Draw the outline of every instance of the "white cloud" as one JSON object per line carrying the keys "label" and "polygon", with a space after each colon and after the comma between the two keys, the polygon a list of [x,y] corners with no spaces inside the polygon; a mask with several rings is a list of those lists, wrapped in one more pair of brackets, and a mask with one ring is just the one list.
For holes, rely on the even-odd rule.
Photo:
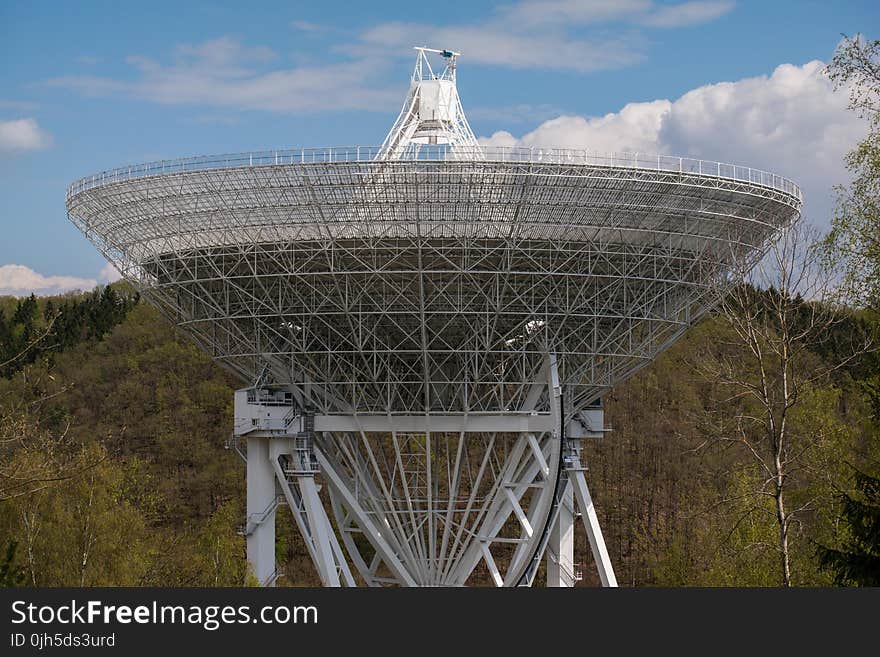
{"label": "white cloud", "polygon": [[264,47],[247,47],[233,39],[225,37],[195,45],[183,44],[176,49],[173,62],[168,65],[144,56],[130,56],[125,61],[136,70],[134,81],[98,76],[66,76],[49,80],[50,85],[70,88],[90,96],[127,95],[163,104],[187,104],[226,107],[238,109],[296,112],[329,109],[385,109],[399,100],[399,92],[380,88],[368,78],[372,67],[360,61],[299,67],[287,69],[266,70],[266,65],[277,56],[272,50]]}
{"label": "white cloud", "polygon": [[712,21],[732,11],[735,5],[734,0],[696,0],[673,4],[659,4],[651,0],[522,0],[522,1],[500,9],[500,19],[512,24],[532,27],[554,25],[586,25],[616,22],[630,22],[657,28],[670,28],[694,25]]}
{"label": "white cloud", "polygon": [[[619,112],[599,117],[587,117],[563,115],[545,122],[536,129],[518,139],[515,145],[528,147],[550,145],[574,148],[588,148],[594,151],[646,151],[655,152],[659,149],[658,136],[664,117],[672,106],[668,100],[658,100],[653,102],[628,104]],[[481,142],[490,145],[511,145],[508,132],[496,139],[496,134],[489,138],[481,138]]]}
{"label": "white cloud", "polygon": [[518,123],[533,123],[537,121],[544,121],[559,115],[563,112],[557,107],[550,104],[517,104],[509,106],[487,106],[467,107],[467,117],[470,121],[475,119],[505,124]]}
{"label": "white cloud", "polygon": [[524,146],[525,144],[508,131],[500,130],[487,137],[479,137],[478,140],[481,144],[488,146],[494,146],[506,148],[520,146]]}
{"label": "white cloud", "polygon": [[222,69],[228,72],[234,71],[238,65],[249,62],[266,62],[274,59],[278,56],[274,51],[265,46],[247,47],[231,37],[225,36],[215,39],[206,41],[199,44],[180,44],[175,49],[178,56],[189,59],[193,65],[202,67],[207,70],[214,69]]}
{"label": "white cloud", "polygon": [[51,135],[40,128],[36,120],[28,118],[0,122],[0,153],[12,153],[44,149],[50,146],[52,142]]}
{"label": "white cloud", "polygon": [[0,295],[27,296],[33,293],[37,295],[53,295],[75,290],[89,290],[97,286],[97,280],[68,276],[45,276],[23,265],[10,264],[0,266]]}
{"label": "white cloud", "polygon": [[771,75],[703,86],[688,92],[678,99],[628,104],[618,112],[599,117],[561,116],[545,122],[519,139],[503,131],[481,139],[485,144],[582,148],[594,151],[640,151],[697,157],[744,165],[771,171],[795,180],[804,190],[806,214],[819,224],[827,224],[833,205],[832,186],[846,181],[847,175],[843,162],[844,155],[865,135],[866,124],[846,108],[848,99],[844,91],[834,92],[820,61],[813,61],[801,66],[787,64],[777,67]]}
{"label": "white cloud", "polygon": [[732,1],[723,1],[699,0],[697,1],[686,2],[676,5],[667,5],[657,8],[641,20],[642,24],[652,27],[663,28],[673,28],[691,26],[712,21],[730,12],[736,4]]}
{"label": "white cloud", "polygon": [[291,22],[291,27],[299,31],[312,35],[323,33],[330,29],[327,25],[324,25],[307,21],[296,20]]}
{"label": "white cloud", "polygon": [[240,117],[232,113],[226,114],[211,113],[207,114],[202,114],[195,116],[188,121],[203,125],[212,125],[235,126],[241,123]]}
{"label": "white cloud", "polygon": [[5,100],[0,100],[0,108],[11,109],[20,112],[29,112],[38,109],[39,104],[31,101]]}
{"label": "white cloud", "polygon": [[122,277],[117,268],[113,264],[108,262],[101,270],[98,275],[98,281],[103,284],[113,283],[121,279]]}
{"label": "white cloud", "polygon": [[[443,26],[397,22],[391,22],[378,25],[364,32],[361,37],[368,47],[384,49],[386,54],[409,54],[412,44],[426,44],[438,47],[450,47],[462,52],[470,62],[521,69],[552,69],[585,72],[618,68],[636,63],[644,58],[644,40],[636,34],[588,39],[566,37],[553,31],[518,31],[505,24],[463,25]],[[365,46],[350,48],[352,52]]]}
{"label": "white cloud", "polygon": [[[514,69],[563,70],[583,73],[621,68],[644,60],[650,43],[643,32],[650,28],[692,25],[714,19],[733,9],[731,0],[699,0],[670,5],[648,0],[523,0],[494,9],[486,20],[458,25],[403,22],[381,22],[363,31],[358,39],[330,47],[330,54],[347,56],[344,61],[314,63],[305,51],[297,54],[300,64],[293,67],[269,67],[279,56],[267,46],[249,46],[227,36],[195,44],[181,44],[172,51],[170,61],[135,54],[125,58],[133,76],[68,75],[48,80],[49,85],[71,89],[87,96],[125,96],[162,104],[181,104],[281,112],[310,112],[324,110],[386,110],[399,102],[399,88],[385,88],[377,81],[390,59],[411,55],[410,47],[417,43],[454,48],[464,53],[470,62]],[[290,23],[291,29],[308,36],[324,35],[334,31],[329,26],[298,20]]]}
{"label": "white cloud", "polygon": [[638,28],[665,28],[689,26],[714,20],[732,10],[735,4],[730,0],[702,0],[670,5],[659,5],[651,0],[524,0],[497,10],[488,20],[477,23],[445,25],[401,22],[379,23],[361,34],[362,44],[341,48],[347,52],[356,52],[365,46],[398,55],[407,52],[411,45],[421,44],[452,48],[463,53],[470,62],[520,69],[569,70],[583,73],[625,67],[643,60],[649,44]]}
{"label": "white cloud", "polygon": [[653,3],[649,0],[524,0],[515,4],[501,9],[503,19],[511,23],[530,26],[544,25],[575,24],[583,25],[621,20],[646,12],[651,9]]}

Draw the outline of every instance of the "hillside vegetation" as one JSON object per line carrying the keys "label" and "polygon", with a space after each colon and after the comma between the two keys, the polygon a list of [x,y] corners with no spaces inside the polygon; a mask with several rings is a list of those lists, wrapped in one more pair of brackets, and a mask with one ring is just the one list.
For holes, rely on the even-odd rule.
{"label": "hillside vegetation", "polygon": [[[236,382],[150,308],[119,287],[87,295],[2,302],[18,320],[11,332],[19,333],[25,305],[35,319],[34,335],[45,331],[47,308],[77,308],[113,297],[117,306],[107,313],[78,311],[77,340],[55,341],[51,330],[40,342],[37,357],[0,380],[3,458],[0,476],[0,528],[10,581],[32,585],[240,585],[246,576],[244,539],[236,533],[244,514],[244,463],[225,446],[232,427],[231,402]],[[705,320],[650,367],[613,392],[606,401],[611,435],[588,446],[589,480],[620,582],[629,585],[774,585],[781,583],[774,511],[770,497],[761,492],[764,473],[735,443],[711,440],[720,422],[734,421],[739,411],[719,378],[709,376],[722,360],[749,366],[748,353],[737,353],[735,331],[723,316]],[[821,569],[818,545],[838,545],[847,538],[840,493],[854,490],[854,468],[871,470],[878,462],[877,420],[879,363],[869,354],[810,386],[790,423],[807,450],[790,482],[791,503],[798,507],[791,538],[793,584],[816,585],[832,583],[833,573]],[[278,562],[288,584],[318,584],[317,576],[287,514],[279,514]],[[838,357],[826,342],[799,365],[812,371]],[[847,314],[848,331],[862,330],[873,321],[867,313]],[[578,535],[578,554],[589,555],[584,535]],[[584,584],[596,584],[587,561]]]}

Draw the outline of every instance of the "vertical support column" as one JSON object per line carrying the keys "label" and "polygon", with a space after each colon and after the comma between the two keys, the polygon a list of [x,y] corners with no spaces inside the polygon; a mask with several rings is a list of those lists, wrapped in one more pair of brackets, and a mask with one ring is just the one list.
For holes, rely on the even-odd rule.
{"label": "vertical support column", "polygon": [[551,532],[548,548],[546,554],[547,564],[547,587],[573,587],[575,583],[574,542],[574,517],[572,484],[568,481],[560,501],[557,517]]}
{"label": "vertical support column", "polygon": [[247,545],[247,558],[259,583],[264,586],[274,586],[276,568],[275,559],[275,518],[276,496],[275,473],[270,459],[269,438],[249,437],[247,443],[247,521],[246,525]]}

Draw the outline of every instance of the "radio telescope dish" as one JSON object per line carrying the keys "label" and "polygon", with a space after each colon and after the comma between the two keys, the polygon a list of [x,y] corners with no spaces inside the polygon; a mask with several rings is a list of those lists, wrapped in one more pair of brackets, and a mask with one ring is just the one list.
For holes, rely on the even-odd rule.
{"label": "radio telescope dish", "polygon": [[278,505],[288,505],[324,585],[461,586],[475,579],[477,570],[499,586],[531,585],[543,557],[547,558],[547,585],[570,586],[577,578],[573,554],[574,504],[580,508],[603,585],[617,585],[579,458],[581,441],[604,435],[602,395],[649,363],[705,314],[732,267],[757,262],[774,236],[800,213],[801,190],[786,178],[746,167],[669,156],[548,148],[504,148],[479,145],[466,120],[456,86],[457,52],[417,48],[417,62],[401,113],[381,147],[293,149],[169,160],[109,170],[72,183],[67,194],[68,217],[149,301],[247,386],[235,394],[235,437],[247,447],[247,557],[262,585],[275,584],[275,516]]}

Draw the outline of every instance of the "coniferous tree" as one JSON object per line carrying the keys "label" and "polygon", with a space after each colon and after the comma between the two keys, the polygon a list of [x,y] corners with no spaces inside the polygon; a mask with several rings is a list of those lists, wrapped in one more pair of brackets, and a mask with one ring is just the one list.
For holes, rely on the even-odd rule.
{"label": "coniferous tree", "polygon": [[45,304],[43,310],[43,316],[45,321],[50,321],[55,315],[55,308],[54,304],[51,299],[48,299]]}
{"label": "coniferous tree", "polygon": [[[14,356],[11,353],[12,348],[11,339],[12,337],[10,327],[6,319],[4,310],[0,308],[0,364],[4,363]],[[2,375],[2,371],[0,371],[0,375]]]}
{"label": "coniferous tree", "polygon": [[21,586],[24,584],[26,576],[25,570],[15,563],[15,557],[18,545],[15,540],[10,540],[7,544],[5,553],[0,563],[0,587],[10,587]]}
{"label": "coniferous tree", "polygon": [[846,494],[841,495],[842,507],[842,519],[850,535],[842,547],[837,549],[819,545],[818,549],[820,565],[823,569],[833,573],[835,582],[840,585],[880,586],[880,478],[856,470],[855,477],[855,485],[858,495]]}
{"label": "coniferous tree", "polygon": [[34,295],[16,300],[14,310],[8,319],[0,308],[0,377],[8,378],[24,367],[44,359],[51,365],[58,353],[85,341],[100,341],[118,325],[124,321],[130,311],[139,301],[139,295],[124,289],[121,293],[112,284],[94,291],[70,298],[57,298],[38,299]]}

